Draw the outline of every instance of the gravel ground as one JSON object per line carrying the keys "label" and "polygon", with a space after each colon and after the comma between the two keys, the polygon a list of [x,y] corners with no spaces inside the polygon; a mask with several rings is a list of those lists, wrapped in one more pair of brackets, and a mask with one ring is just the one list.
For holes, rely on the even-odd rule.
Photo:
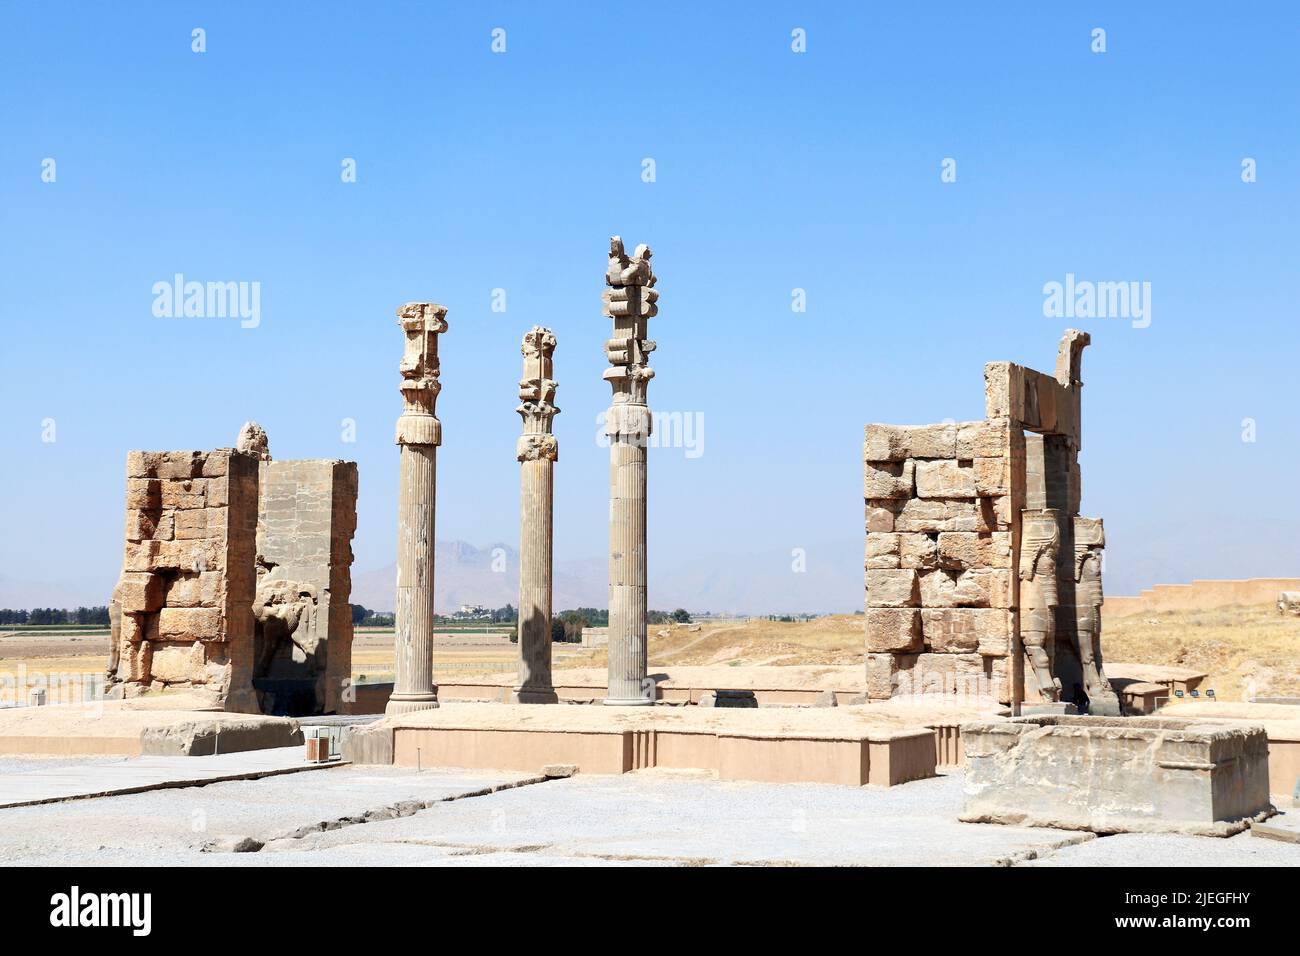
{"label": "gravel ground", "polygon": [[22,755],[24,756],[0,756],[0,774],[22,773],[40,770],[126,762],[130,758],[119,756],[106,756],[102,757],[86,756],[59,757],[47,756]]}
{"label": "gravel ground", "polygon": [[1191,837],[1163,834],[1117,834],[1060,850],[1025,865],[1046,866],[1119,867],[1133,865],[1176,868],[1191,866],[1300,866],[1300,845],[1258,838],[1247,832],[1225,839]]}
{"label": "gravel ground", "polygon": [[[345,846],[416,843],[484,854],[526,852],[544,857],[562,856],[577,862],[651,860],[697,865],[726,864],[888,865],[892,864],[985,865],[1046,851],[1062,842],[1092,838],[1088,835],[1044,829],[968,825],[955,821],[962,800],[959,774],[878,790],[809,784],[785,785],[721,782],[704,775],[652,771],[620,776],[579,776],[494,795],[490,800],[466,800],[404,819],[368,824],[356,831],[342,830],[271,844],[264,853]],[[371,863],[379,863],[383,848],[378,845]]]}
{"label": "gravel ground", "polygon": [[[1243,835],[1230,839],[1127,835],[1098,838],[1086,833],[959,823],[963,779],[960,772],[887,789],[721,782],[705,774],[648,771],[620,776],[582,776],[522,785],[475,797],[469,793],[533,779],[520,775],[366,767],[343,767],[319,772],[0,811],[0,864],[101,864],[235,866],[496,865],[1028,865],[1099,866],[1166,865],[1298,865],[1300,847]],[[242,836],[267,843],[258,853],[199,852],[206,842],[230,842]],[[456,795],[465,797],[399,816],[381,809],[406,801],[429,802]]]}
{"label": "gravel ground", "polygon": [[[341,767],[327,770],[251,780],[0,810],[0,864],[89,865],[180,865],[205,863],[213,854],[199,852],[204,843],[244,837],[264,841],[322,823],[360,815],[405,801],[432,801],[530,778],[523,774],[431,771],[422,772],[386,767]],[[236,854],[242,860],[253,855]]]}

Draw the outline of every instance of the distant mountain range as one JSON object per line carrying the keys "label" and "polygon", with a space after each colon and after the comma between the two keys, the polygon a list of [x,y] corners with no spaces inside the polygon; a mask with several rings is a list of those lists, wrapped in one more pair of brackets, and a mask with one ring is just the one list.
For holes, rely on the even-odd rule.
{"label": "distant mountain range", "polygon": [[[654,609],[760,614],[853,612],[863,606],[863,537],[858,534],[805,548],[803,555],[778,549],[733,553],[700,550],[690,542],[676,542],[673,554],[650,554],[649,605]],[[1186,583],[1198,578],[1300,577],[1300,521],[1289,519],[1263,521],[1226,517],[1208,505],[1203,520],[1147,527],[1107,526],[1105,592],[1114,595],[1133,595],[1152,585]],[[462,541],[436,542],[436,601],[439,612],[454,612],[464,603],[496,607],[517,603],[519,559],[516,547],[503,543],[475,546]],[[19,580],[0,574],[0,608],[97,606],[108,602],[116,572],[101,581],[83,580],[55,583]],[[557,560],[554,565],[554,607],[559,610],[582,606],[605,607],[607,600],[607,560],[600,556],[577,560]],[[392,611],[394,601],[395,564],[380,569],[353,573],[353,601],[373,610]]]}
{"label": "distant mountain range", "polygon": [[[783,552],[696,556],[684,561],[663,561],[665,570],[656,572],[652,555],[648,602],[653,609],[747,613],[850,612],[862,605],[862,543],[847,541],[806,550],[802,571],[794,571],[796,556]],[[518,603],[518,549],[503,543],[476,547],[462,541],[437,541],[435,552],[435,600],[439,613],[455,612],[463,603],[495,607]],[[584,606],[605,608],[607,601],[607,560],[600,558],[554,562],[553,606],[558,610]],[[395,587],[395,564],[378,570],[354,574],[352,600],[372,610],[391,611]]]}

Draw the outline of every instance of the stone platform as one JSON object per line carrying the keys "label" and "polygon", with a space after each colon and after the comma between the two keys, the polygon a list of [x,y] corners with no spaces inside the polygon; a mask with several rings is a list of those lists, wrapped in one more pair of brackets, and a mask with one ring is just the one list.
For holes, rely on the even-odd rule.
{"label": "stone platform", "polygon": [[134,701],[111,701],[84,705],[29,707],[0,710],[0,754],[20,754],[74,756],[200,756],[303,745],[303,735],[295,719],[184,709],[165,709],[186,707],[188,700],[161,697],[144,707]]}
{"label": "stone platform", "polygon": [[1200,700],[1173,703],[1160,710],[1160,716],[1165,716],[1239,725],[1263,725],[1268,739],[1269,790],[1275,801],[1282,801],[1284,805],[1300,784],[1300,707],[1293,705]]}
{"label": "stone platform", "polygon": [[966,805],[962,821],[1085,830],[1101,833],[1164,832],[1227,837],[1272,814],[1268,782],[1268,741],[1263,727],[1194,719],[1037,716],[963,725],[962,733],[966,749]]}
{"label": "stone platform", "polygon": [[[656,680],[656,701],[671,704],[699,704],[704,695],[721,690],[752,690],[759,706],[824,706],[829,692],[840,706],[858,702],[866,694],[865,669],[860,665],[794,665],[790,666],[675,666],[650,669],[650,676]],[[474,676],[435,674],[440,701],[506,702],[518,679],[514,671]],[[559,700],[574,703],[595,703],[604,700],[608,679],[606,668],[566,668],[553,671],[553,680]],[[392,684],[357,684],[355,701],[348,709],[348,713],[382,713]]]}
{"label": "stone platform", "polygon": [[[818,709],[729,709],[656,707],[639,709],[463,703],[450,702],[435,710],[393,716],[348,733],[343,756],[354,761],[422,768],[449,767],[536,772],[550,764],[575,765],[581,773],[619,774],[651,767],[710,771],[723,780],[889,786],[936,775],[937,751],[933,709],[891,704]],[[949,722],[962,718],[952,707],[940,708]]]}

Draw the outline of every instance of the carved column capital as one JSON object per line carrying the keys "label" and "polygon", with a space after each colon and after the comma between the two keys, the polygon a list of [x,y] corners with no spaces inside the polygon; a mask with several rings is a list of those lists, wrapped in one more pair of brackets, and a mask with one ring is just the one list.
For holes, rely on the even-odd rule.
{"label": "carved column capital", "polygon": [[396,443],[408,445],[439,445],[441,441],[441,426],[435,415],[436,400],[440,390],[438,348],[438,336],[447,330],[447,309],[439,304],[412,302],[397,308],[398,323],[405,333],[405,348],[400,367],[402,378],[399,388],[405,405],[396,426]]}

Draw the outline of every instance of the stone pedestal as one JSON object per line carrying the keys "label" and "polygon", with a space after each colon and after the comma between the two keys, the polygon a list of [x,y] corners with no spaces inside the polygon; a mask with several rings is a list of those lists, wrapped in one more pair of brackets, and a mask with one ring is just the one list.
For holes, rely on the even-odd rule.
{"label": "stone pedestal", "polygon": [[553,416],[560,411],[553,403],[557,384],[553,379],[552,355],[557,341],[549,329],[535,327],[524,335],[521,350],[524,356],[524,374],[518,387],[522,403],[517,410],[523,419],[524,432],[517,445],[517,458],[521,463],[521,523],[519,609],[518,614],[519,680],[510,698],[512,703],[558,703],[551,676],[552,561],[553,523],[553,468],[558,456],[558,443],[551,432]]}
{"label": "stone pedestal", "polygon": [[436,337],[447,329],[445,308],[433,303],[409,303],[396,311],[407,340],[401,368],[403,379],[399,387],[406,405],[396,427],[396,441],[400,448],[400,476],[395,637],[395,684],[385,712],[393,715],[438,707],[437,688],[433,681],[434,567],[436,478],[436,449],[441,439],[441,425],[433,413],[440,388]]}
{"label": "stone pedestal", "polygon": [[1087,830],[1099,833],[1166,832],[1228,837],[1274,812],[1269,800],[1269,743],[1263,727],[1186,719],[1037,716],[962,725],[966,764],[964,821]]}
{"label": "stone pedestal", "polygon": [[653,705],[656,693],[655,683],[647,677],[646,454],[652,419],[647,403],[648,381],[655,375],[647,360],[656,343],[647,338],[647,320],[657,314],[658,293],[652,288],[657,281],[650,266],[650,247],[639,245],[632,256],[626,256],[621,238],[612,238],[604,294],[604,314],[613,320],[613,337],[605,345],[611,366],[603,375],[613,388],[613,401],[606,418],[605,433],[610,440],[611,464],[608,687],[606,705]]}

